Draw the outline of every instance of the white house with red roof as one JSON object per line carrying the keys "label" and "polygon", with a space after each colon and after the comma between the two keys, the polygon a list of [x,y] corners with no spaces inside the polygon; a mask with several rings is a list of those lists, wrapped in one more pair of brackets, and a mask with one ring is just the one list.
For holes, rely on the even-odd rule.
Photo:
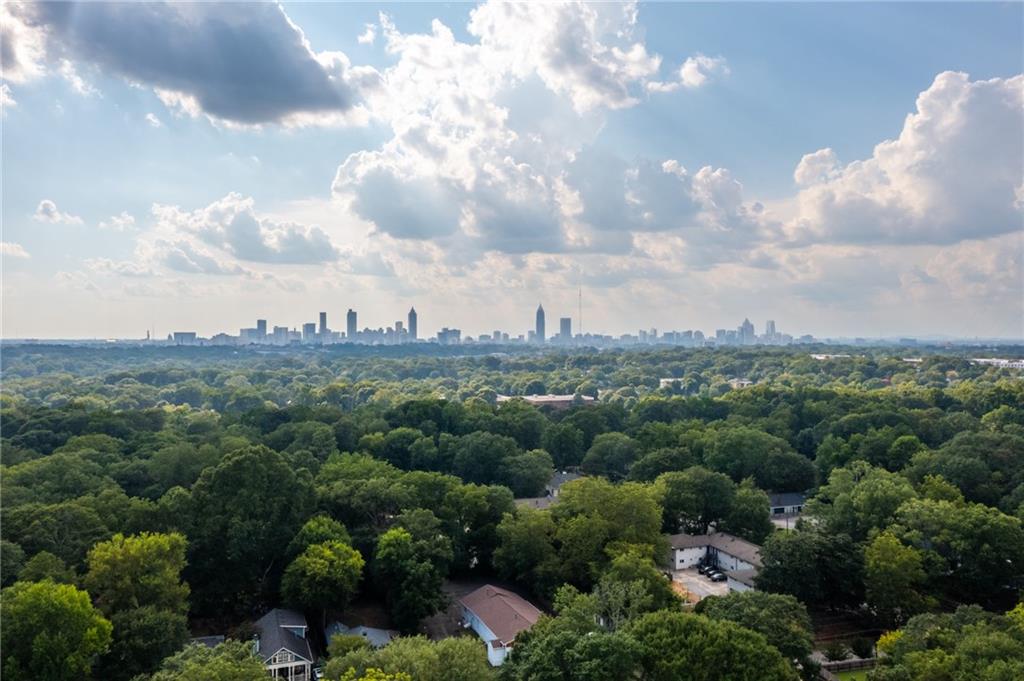
{"label": "white house with red roof", "polygon": [[517,634],[533,626],[542,614],[540,610],[520,596],[504,589],[490,585],[486,585],[459,599],[463,610],[463,621],[465,626],[474,630],[487,646],[488,660],[492,666],[500,666],[505,660]]}

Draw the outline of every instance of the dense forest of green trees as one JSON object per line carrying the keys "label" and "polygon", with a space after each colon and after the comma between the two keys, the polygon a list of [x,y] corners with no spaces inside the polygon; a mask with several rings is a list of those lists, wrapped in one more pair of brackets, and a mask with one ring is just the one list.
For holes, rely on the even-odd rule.
{"label": "dense forest of green trees", "polygon": [[[6,679],[248,679],[263,672],[243,646],[230,641],[212,650],[184,644],[212,627],[241,641],[260,610],[279,604],[303,610],[319,626],[358,598],[381,602],[404,637],[378,651],[340,637],[327,650],[328,679],[478,679],[567,680],[687,678],[786,679],[814,676],[809,612],[843,611],[881,632],[885,662],[873,674],[875,679],[1008,679],[1021,677],[1024,628],[1019,602],[1024,579],[1024,382],[1019,371],[977,365],[953,351],[928,351],[910,363],[892,350],[845,349],[852,357],[815,360],[804,347],[708,350],[667,349],[466,355],[419,350],[258,352],[216,349],[4,347],[0,426],[2,466],[2,672]],[[476,638],[430,642],[416,635],[422,620],[445,605],[444,580],[469,576],[501,579],[519,586],[551,614],[522,636],[500,673],[489,668]],[[759,591],[705,601],[685,609],[662,575],[667,533],[707,531],[712,526],[764,545]],[[770,523],[767,493],[794,491],[812,496],[796,530],[778,530]],[[552,472],[577,467],[586,477],[568,484],[550,510],[517,509],[513,498],[541,495]],[[556,412],[495,396],[549,393],[592,395],[597,401]],[[729,387],[735,377],[755,382],[747,388]]]}

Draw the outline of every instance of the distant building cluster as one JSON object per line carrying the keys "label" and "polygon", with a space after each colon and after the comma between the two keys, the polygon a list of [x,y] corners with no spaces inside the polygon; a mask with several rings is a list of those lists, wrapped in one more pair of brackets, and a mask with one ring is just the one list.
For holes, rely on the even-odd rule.
{"label": "distant building cluster", "polygon": [[976,364],[992,366],[998,368],[1024,369],[1024,360],[1020,359],[988,358],[973,358],[969,361]]}
{"label": "distant building cluster", "polygon": [[[167,342],[173,345],[209,345],[213,346],[258,345],[286,346],[291,345],[329,345],[341,343],[359,343],[377,345],[396,345],[418,342],[418,316],[415,308],[410,308],[406,322],[397,319],[391,327],[374,329],[370,328],[358,329],[357,311],[350,309],[346,312],[346,331],[332,330],[328,325],[328,312],[320,312],[317,322],[304,323],[300,329],[283,326],[275,326],[268,332],[267,320],[256,320],[256,326],[251,328],[241,328],[237,337],[223,332],[206,339],[198,337],[196,332],[174,332],[168,335]],[[459,332],[455,330],[457,343]]]}
{"label": "distant building cluster", "polygon": [[699,330],[667,331],[659,334],[656,328],[638,330],[637,334],[608,335],[593,333],[582,333],[577,319],[577,329],[574,335],[572,317],[559,317],[557,333],[548,336],[545,309],[539,304],[535,313],[533,328],[525,334],[514,335],[500,330],[474,336],[464,335],[460,329],[443,327],[433,337],[421,338],[418,327],[418,316],[415,308],[410,308],[405,321],[399,319],[386,328],[359,328],[357,312],[352,309],[347,310],[344,331],[330,329],[327,312],[320,312],[317,321],[305,322],[299,329],[280,326],[268,327],[267,320],[259,319],[254,327],[240,329],[238,335],[219,333],[209,338],[202,338],[192,331],[173,332],[167,336],[167,344],[188,346],[195,345],[229,346],[266,345],[278,346],[301,345],[329,345],[347,343],[374,345],[398,345],[423,342],[451,345],[479,343],[604,347],[643,345],[671,345],[687,347],[769,345],[784,345],[816,342],[811,335],[797,337],[777,331],[775,320],[768,320],[763,334],[756,334],[754,325],[747,318],[735,329],[717,329],[712,336]]}

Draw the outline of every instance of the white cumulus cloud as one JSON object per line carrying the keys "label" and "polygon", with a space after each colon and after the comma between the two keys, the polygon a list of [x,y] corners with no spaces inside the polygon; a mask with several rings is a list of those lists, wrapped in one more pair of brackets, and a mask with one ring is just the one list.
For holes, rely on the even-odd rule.
{"label": "white cumulus cloud", "polygon": [[973,81],[965,73],[943,72],[917,97],[916,110],[907,116],[899,138],[879,143],[870,158],[841,166],[828,148],[802,158],[793,178],[805,187],[796,197],[796,215],[786,228],[797,242],[896,243],[923,243],[948,244],[1021,230],[1022,214],[1017,192],[1021,184],[1024,165],[1024,75]]}
{"label": "white cumulus cloud", "polygon": [[187,212],[176,206],[155,204],[152,211],[157,221],[156,235],[166,235],[166,240],[176,245],[182,253],[176,257],[179,264],[190,262],[202,269],[209,267],[195,257],[197,250],[187,252],[180,248],[180,237],[191,236],[242,261],[283,264],[316,264],[337,260],[339,252],[322,228],[289,222],[279,222],[256,213],[253,198],[232,193],[204,208]]}
{"label": "white cumulus cloud", "polygon": [[83,223],[81,217],[69,213],[61,212],[58,208],[55,202],[49,199],[42,199],[38,205],[33,217],[35,221],[57,224],[70,224],[79,225]]}
{"label": "white cumulus cloud", "polygon": [[707,85],[715,79],[729,75],[730,71],[725,58],[721,56],[713,57],[699,53],[686,59],[679,69],[675,80],[667,81],[651,81],[647,83],[647,89],[653,92],[670,92],[682,87],[689,89],[695,89]]}
{"label": "white cumulus cloud", "polygon": [[133,215],[123,210],[120,214],[112,216],[106,220],[99,223],[99,228],[114,231],[122,232],[134,229],[135,225],[135,219]]}
{"label": "white cumulus cloud", "polygon": [[0,253],[5,257],[24,259],[30,259],[30,254],[19,244],[11,242],[0,242]]}

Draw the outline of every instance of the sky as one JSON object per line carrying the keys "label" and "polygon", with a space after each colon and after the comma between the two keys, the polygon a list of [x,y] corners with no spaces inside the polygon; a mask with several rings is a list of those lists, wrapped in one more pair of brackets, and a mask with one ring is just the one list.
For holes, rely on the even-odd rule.
{"label": "sky", "polygon": [[389,327],[415,305],[422,336],[448,325],[470,333],[526,333],[540,301],[553,329],[562,315],[575,318],[581,289],[584,332],[735,328],[747,316],[760,332],[769,318],[784,332],[822,336],[1024,337],[1024,3],[803,3],[509,4],[490,1],[478,4],[172,3],[4,3],[0,8],[2,135],[2,336],[6,338],[135,338],[191,329],[207,335],[256,325],[299,327],[325,309],[330,327],[342,329],[345,310],[357,309],[361,327]]}

